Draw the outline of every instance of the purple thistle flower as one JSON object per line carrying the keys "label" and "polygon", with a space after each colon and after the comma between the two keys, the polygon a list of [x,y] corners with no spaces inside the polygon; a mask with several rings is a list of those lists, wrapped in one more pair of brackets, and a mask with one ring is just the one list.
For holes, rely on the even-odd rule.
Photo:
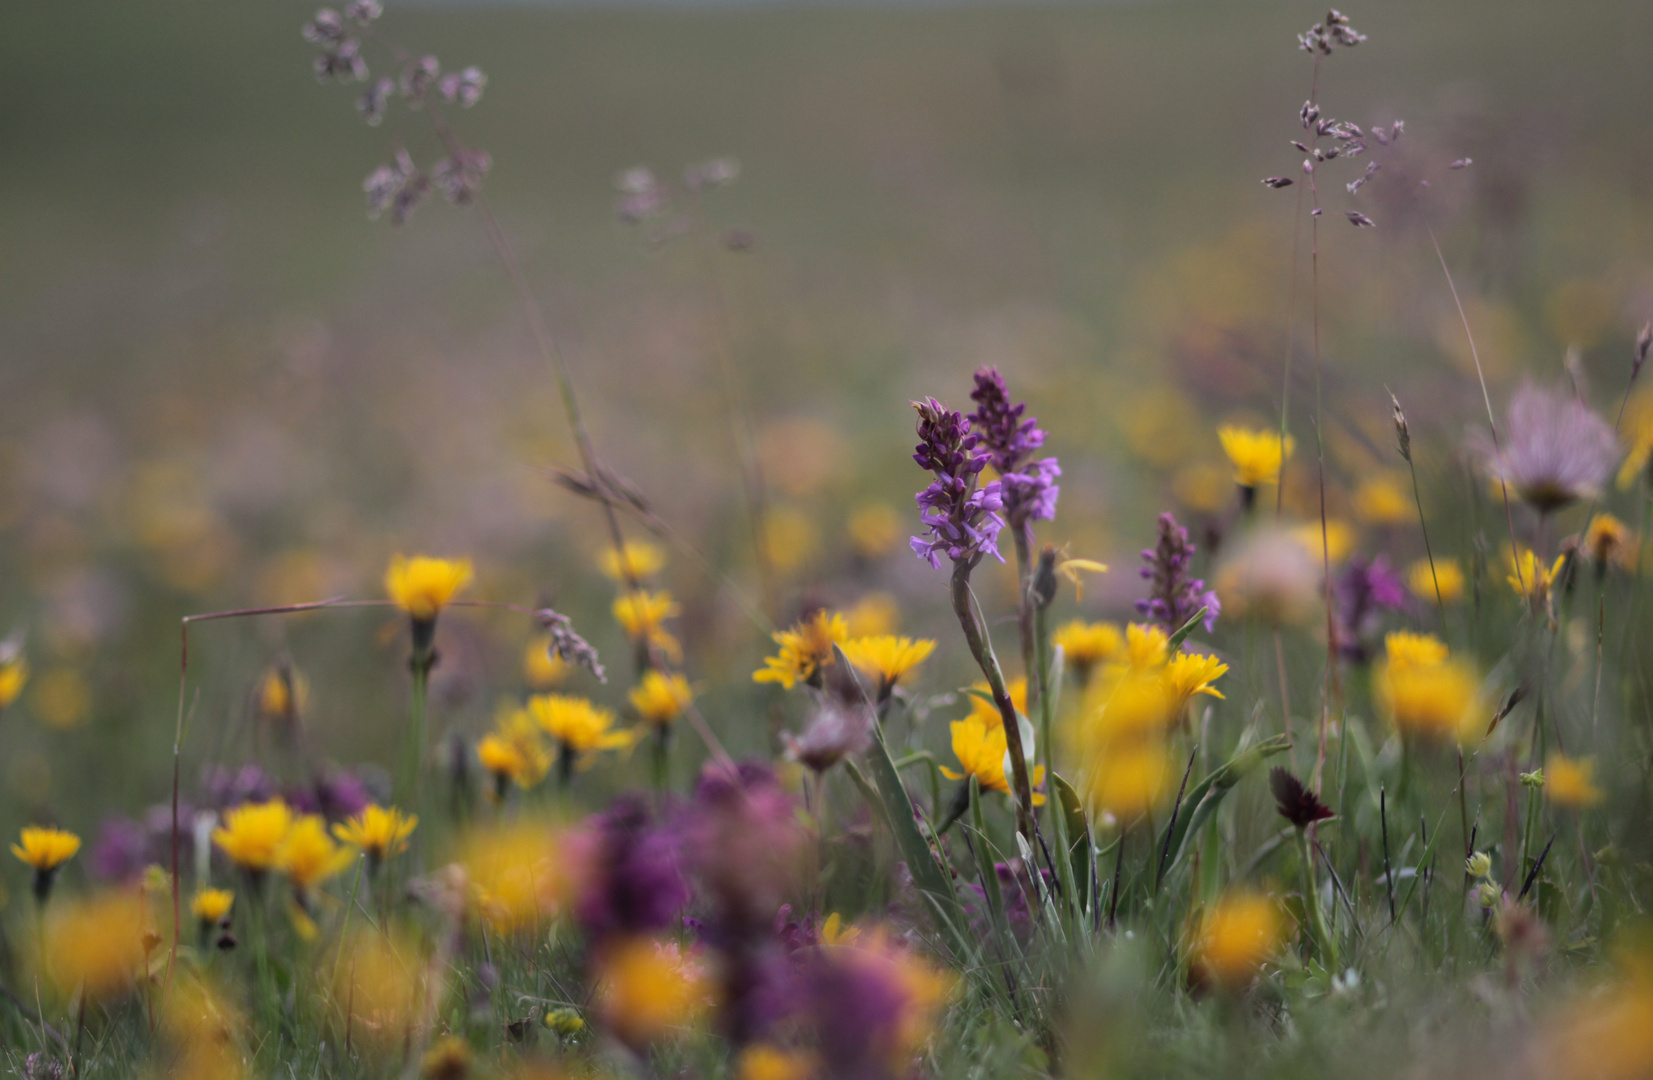
{"label": "purple thistle flower", "polygon": [[1371,655],[1367,642],[1378,629],[1383,611],[1403,610],[1409,602],[1405,584],[1383,555],[1370,560],[1354,555],[1333,581],[1333,630],[1337,654],[1355,663],[1366,663]]}
{"label": "purple thistle flower", "polygon": [[1583,402],[1559,389],[1542,389],[1527,381],[1519,388],[1509,406],[1502,447],[1495,448],[1488,439],[1480,447],[1493,475],[1509,484],[1521,499],[1544,515],[1597,492],[1618,456],[1618,442],[1611,427]]}
{"label": "purple thistle flower", "polygon": [[1189,541],[1187,529],[1176,522],[1173,514],[1166,512],[1158,517],[1159,539],[1156,547],[1142,550],[1141,556],[1146,565],[1139,569],[1140,575],[1151,582],[1150,597],[1136,601],[1136,611],[1150,620],[1162,623],[1171,631],[1179,629],[1203,607],[1206,611],[1202,621],[1207,634],[1211,632],[1221,611],[1221,604],[1214,590],[1207,589],[1204,580],[1189,575],[1196,546]]}
{"label": "purple thistle flower", "polygon": [[1013,529],[1022,530],[1030,520],[1053,520],[1059,491],[1054,479],[1062,474],[1057,459],[1052,457],[1030,462],[1027,456],[1044,444],[1046,433],[1037,426],[1036,418],[1025,417],[1026,403],[1011,404],[1005,382],[996,368],[987,367],[976,372],[971,397],[978,409],[967,417],[985,449],[989,460],[1001,477],[1001,497],[1009,524]]}
{"label": "purple thistle flower", "polygon": [[999,480],[977,488],[977,476],[989,461],[989,454],[977,450],[980,438],[970,432],[964,416],[931,398],[913,404],[919,415],[918,433],[921,440],[914,453],[914,461],[935,475],[935,480],[916,496],[928,537],[911,537],[910,545],[915,553],[939,569],[943,551],[953,562],[974,561],[986,552],[1003,561],[996,548],[996,539],[1005,522],[998,513],[1003,509]]}

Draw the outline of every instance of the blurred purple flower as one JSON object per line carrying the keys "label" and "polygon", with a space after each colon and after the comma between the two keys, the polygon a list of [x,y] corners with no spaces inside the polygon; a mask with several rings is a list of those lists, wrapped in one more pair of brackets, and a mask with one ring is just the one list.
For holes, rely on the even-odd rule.
{"label": "blurred purple flower", "polygon": [[577,918],[594,939],[615,933],[643,933],[674,925],[690,896],[680,872],[676,836],[655,823],[642,799],[630,795],[618,798],[607,812],[593,817],[588,839],[592,846],[587,863],[593,875],[577,905]]}
{"label": "blurred purple flower", "polygon": [[274,782],[256,765],[248,764],[237,768],[221,765],[212,767],[206,772],[202,786],[205,805],[211,808],[221,810],[247,802],[263,802],[275,796],[277,790]]}
{"label": "blurred purple flower", "polygon": [[792,796],[781,787],[769,765],[747,761],[732,772],[717,763],[708,764],[679,822],[682,858],[716,905],[713,930],[726,938],[769,928],[782,896],[795,879],[803,838]]}
{"label": "blurred purple flower", "polygon": [[1409,604],[1407,588],[1397,572],[1390,568],[1383,554],[1369,560],[1358,555],[1351,558],[1333,580],[1333,629],[1338,655],[1355,663],[1365,663],[1372,657],[1367,642],[1379,628],[1383,611],[1403,610]]}
{"label": "blurred purple flower", "polygon": [[928,537],[912,537],[909,544],[917,555],[939,569],[942,553],[955,562],[975,561],[985,552],[1003,561],[996,548],[997,535],[1003,527],[1001,489],[998,480],[977,488],[978,473],[989,463],[988,454],[978,451],[979,437],[970,433],[966,418],[931,398],[913,404],[919,415],[918,433],[921,441],[915,450],[914,461],[935,475],[935,480],[916,496]]}
{"label": "blurred purple flower", "polygon": [[1492,474],[1510,485],[1522,500],[1544,515],[1597,492],[1620,452],[1613,429],[1582,401],[1560,389],[1541,388],[1524,381],[1509,405],[1502,445],[1494,445],[1490,439],[1477,440]]}
{"label": "blurred purple flower", "polygon": [[147,864],[148,832],[137,822],[125,817],[110,817],[101,823],[89,856],[89,869],[94,878],[107,883],[122,883],[130,881],[140,875]]}
{"label": "blurred purple flower", "polygon": [[1189,575],[1196,546],[1189,541],[1187,529],[1176,522],[1173,514],[1165,511],[1158,518],[1159,538],[1155,547],[1140,552],[1145,565],[1139,569],[1140,575],[1152,583],[1149,597],[1136,602],[1136,611],[1152,621],[1163,623],[1172,632],[1179,629],[1203,607],[1206,611],[1202,622],[1207,633],[1211,632],[1221,611],[1221,603],[1215,591],[1207,589],[1204,580]]}

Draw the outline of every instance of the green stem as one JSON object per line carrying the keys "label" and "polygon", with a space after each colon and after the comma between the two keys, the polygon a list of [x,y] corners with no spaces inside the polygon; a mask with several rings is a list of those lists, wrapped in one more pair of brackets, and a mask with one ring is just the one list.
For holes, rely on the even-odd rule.
{"label": "green stem", "polygon": [[1305,907],[1311,921],[1311,932],[1315,939],[1317,951],[1329,971],[1337,964],[1337,952],[1321,907],[1312,848],[1306,829],[1296,829],[1296,837],[1304,875]]}
{"label": "green stem", "polygon": [[1000,712],[1012,765],[1012,776],[1018,810],[1018,826],[1031,842],[1036,833],[1036,825],[1032,812],[1032,795],[1028,769],[1017,714],[1007,689],[1001,668],[971,605],[969,579],[972,561],[955,562],[951,583],[951,595],[954,609],[973,657],[984,674],[994,701]]}

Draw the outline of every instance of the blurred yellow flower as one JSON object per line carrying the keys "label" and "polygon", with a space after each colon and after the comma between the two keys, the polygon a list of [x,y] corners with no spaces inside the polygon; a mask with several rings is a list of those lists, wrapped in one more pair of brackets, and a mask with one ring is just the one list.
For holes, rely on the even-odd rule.
{"label": "blurred yellow flower", "polygon": [[303,815],[290,825],[278,849],[277,864],[298,892],[303,893],[340,872],[354,860],[354,853],[335,844],[328,833],[325,820],[318,815]]}
{"label": "blurred yellow flower", "polygon": [[1163,628],[1155,624],[1127,624],[1125,633],[1126,645],[1125,664],[1133,671],[1144,671],[1158,668],[1166,663],[1169,635]]}
{"label": "blurred yellow flower", "polygon": [[831,945],[850,945],[855,943],[860,936],[861,930],[853,925],[845,926],[839,913],[833,911],[820,926],[819,939],[822,944]]}
{"label": "blurred yellow flower", "polygon": [[638,685],[629,692],[628,698],[633,708],[645,722],[656,727],[669,725],[679,717],[693,700],[694,696],[691,686],[683,675],[675,673],[666,674],[652,669],[645,672]]}
{"label": "blurred yellow flower", "polygon": [[[1003,725],[986,726],[970,718],[951,723],[952,749],[964,772],[959,772],[942,765],[940,772],[950,780],[963,780],[974,774],[982,791],[994,791],[1007,794],[1011,791],[1007,771],[1007,738]],[[1030,773],[1031,782],[1035,785],[1042,783],[1044,778],[1044,766],[1032,766]],[[1042,805],[1046,798],[1041,794],[1033,793],[1034,805]]]}
{"label": "blurred yellow flower", "polygon": [[308,700],[309,690],[308,682],[303,675],[288,665],[281,665],[267,670],[258,685],[256,700],[258,713],[264,720],[290,723],[303,711]]}
{"label": "blurred yellow flower", "polygon": [[141,893],[123,890],[57,907],[46,916],[43,932],[43,958],[46,976],[59,994],[70,994],[80,987],[90,1001],[107,999],[131,987],[146,955],[145,933],[149,929],[147,906]]}
{"label": "blurred yellow flower", "polygon": [[219,924],[229,913],[233,905],[234,893],[228,890],[209,888],[197,888],[191,900],[191,913],[201,923],[211,925]]}
{"label": "blurred yellow flower", "polygon": [[1508,573],[1505,579],[1514,591],[1525,598],[1535,611],[1547,605],[1550,589],[1566,559],[1565,555],[1559,555],[1547,568],[1530,548],[1522,548],[1518,556],[1506,549],[1505,562]]}
{"label": "blurred yellow flower", "polygon": [[554,694],[530,696],[527,705],[527,713],[543,732],[569,751],[578,755],[600,750],[627,748],[635,743],[634,732],[613,730],[615,715],[584,698]]}
{"label": "blurred yellow flower", "polygon": [[1621,520],[1604,511],[1593,516],[1578,545],[1583,553],[1601,568],[1605,568],[1612,563],[1626,563],[1631,540],[1630,530]]}
{"label": "blurred yellow flower", "polygon": [[36,682],[31,698],[34,713],[49,726],[60,729],[76,728],[88,718],[92,704],[92,691],[80,672],[71,667],[59,666],[44,672]]}
{"label": "blurred yellow flower", "polygon": [[28,826],[21,829],[20,842],[10,846],[12,854],[40,874],[49,873],[56,870],[74,856],[81,848],[81,840],[76,834],[49,826]]}
{"label": "blurred yellow flower", "polygon": [[1089,769],[1089,795],[1093,806],[1122,820],[1134,820],[1163,800],[1172,781],[1169,757],[1163,742],[1158,740],[1132,740],[1116,744],[1100,755]]}
{"label": "blurred yellow flower", "polygon": [[545,777],[551,766],[551,754],[538,737],[530,718],[523,712],[518,723],[506,725],[506,730],[484,736],[477,746],[478,759],[496,781],[490,795],[496,798],[502,794],[506,782],[514,782],[523,789],[531,788]]}
{"label": "blurred yellow flower", "polygon": [[[979,693],[969,695],[968,699],[971,709],[968,719],[988,728],[1002,725],[1003,718],[998,708],[991,699],[989,688],[985,682],[973,684],[972,689]],[[1007,689],[1014,710],[1025,717],[1027,711],[1027,678],[1017,677],[1009,682]]]}
{"label": "blurred yellow flower", "polygon": [[1540,1038],[1534,1074],[1557,1080],[1644,1080],[1653,1073],[1653,961],[1643,947],[1622,949],[1618,961],[1623,973],[1614,981],[1585,993],[1549,1023]]}
{"label": "blurred yellow flower", "polygon": [[332,832],[341,842],[354,846],[367,854],[371,865],[376,865],[386,858],[405,851],[408,845],[407,841],[419,823],[417,815],[405,815],[395,807],[386,808],[370,803],[361,813],[342,823],[334,824]]}
{"label": "blurred yellow flower", "polygon": [[523,677],[530,690],[543,692],[554,688],[566,680],[571,671],[570,665],[560,657],[553,654],[550,635],[543,635],[529,642],[523,654]]}
{"label": "blurred yellow flower", "polygon": [[1395,475],[1387,473],[1367,478],[1360,483],[1354,494],[1354,511],[1362,521],[1376,525],[1391,525],[1407,523],[1413,519],[1415,512],[1406,481]]}
{"label": "blurred yellow flower", "polygon": [[872,560],[888,554],[900,541],[900,517],[896,510],[887,503],[863,503],[851,511],[847,524],[847,531],[853,552],[862,558]]}
{"label": "blurred yellow flower", "polygon": [[333,1006],[345,1014],[344,1023],[352,1030],[354,1038],[367,1042],[381,1052],[392,1052],[402,1047],[425,1014],[427,1003],[440,997],[438,975],[413,940],[366,929],[356,931],[342,944],[334,969]]}
{"label": "blurred yellow flower", "polygon": [[657,545],[647,541],[625,540],[620,550],[610,547],[602,552],[599,561],[601,572],[612,580],[622,584],[647,579],[658,573],[667,564],[664,550]]}
{"label": "blurred yellow flower", "polygon": [[1234,481],[1241,487],[1253,488],[1278,482],[1284,461],[1294,454],[1295,440],[1288,434],[1282,442],[1279,432],[1274,430],[1252,430],[1225,424],[1217,432],[1224,451],[1234,468]]}
{"label": "blurred yellow flower", "polygon": [[0,710],[4,710],[18,699],[29,678],[29,665],[21,650],[20,645],[9,643],[0,643]]}
{"label": "blurred yellow flower", "polygon": [[561,912],[575,894],[584,873],[584,866],[554,826],[529,819],[521,819],[504,824],[477,828],[461,836],[455,861],[463,868],[479,914],[500,932],[516,932],[536,927]]}
{"label": "blurred yellow flower", "polygon": [[1478,730],[1481,714],[1478,676],[1471,665],[1450,657],[1446,646],[1429,635],[1393,633],[1386,637],[1386,658],[1374,673],[1374,692],[1380,704],[1404,736],[1433,740],[1448,739],[1463,743],[1475,742],[1483,732]]}
{"label": "blurred yellow flower", "polygon": [[771,636],[780,647],[776,655],[764,658],[765,667],[753,673],[753,681],[779,683],[789,691],[799,682],[808,682],[815,678],[821,668],[834,662],[832,645],[848,640],[847,625],[842,615],[830,613],[823,609],[785,631],[777,631]]}
{"label": "blurred yellow flower", "polygon": [[1344,561],[1353,550],[1358,538],[1355,530],[1348,522],[1338,518],[1328,518],[1323,529],[1319,520],[1301,523],[1291,528],[1291,534],[1307,551],[1317,568],[1327,559],[1334,566]]}
{"label": "blurred yellow flower", "polygon": [[936,648],[936,641],[929,639],[914,639],[889,635],[879,635],[851,639],[843,643],[841,647],[846,656],[855,667],[878,678],[880,695],[928,658]]}
{"label": "blurred yellow flower", "polygon": [[1427,557],[1411,563],[1407,572],[1407,582],[1409,590],[1420,599],[1433,602],[1437,597],[1436,588],[1438,583],[1440,602],[1447,604],[1455,603],[1462,599],[1466,583],[1464,572],[1457,560],[1445,557],[1434,558],[1433,567]]}
{"label": "blurred yellow flower", "polygon": [[422,1057],[420,1071],[424,1080],[462,1080],[469,1074],[472,1056],[469,1044],[459,1036],[447,1035],[436,1040]]}
{"label": "blurred yellow flower", "polygon": [[1223,897],[1204,912],[1194,939],[1190,967],[1196,978],[1230,990],[1243,988],[1253,979],[1262,965],[1278,951],[1282,940],[1284,921],[1277,904],[1266,896],[1249,892],[1233,892]]}
{"label": "blurred yellow flower", "polygon": [[275,798],[263,803],[245,803],[225,811],[223,825],[213,830],[212,841],[238,866],[255,874],[278,867],[282,844],[293,821],[292,811],[282,799]]}
{"label": "blurred yellow flower", "polygon": [[645,641],[653,648],[659,649],[674,663],[680,663],[682,658],[681,646],[675,637],[663,627],[664,620],[681,614],[681,606],[674,601],[670,593],[665,591],[651,592],[640,590],[618,596],[612,607],[613,615],[633,642]]}
{"label": "blurred yellow flower", "polygon": [[1391,669],[1437,666],[1445,662],[1449,655],[1448,646],[1432,634],[1396,631],[1386,635],[1385,642],[1387,661]]}
{"label": "blurred yellow flower", "polygon": [[452,560],[423,556],[408,557],[397,555],[391,561],[385,575],[384,584],[389,597],[416,622],[428,622],[434,619],[474,577],[473,566],[469,559]]}
{"label": "blurred yellow flower", "polygon": [[867,594],[843,613],[847,630],[847,636],[851,638],[875,636],[894,633],[898,629],[900,621],[900,609],[894,597],[885,592],[873,592]]}
{"label": "blurred yellow flower", "polygon": [[676,944],[642,938],[628,938],[606,944],[596,958],[594,981],[598,1006],[606,1025],[631,1045],[660,1040],[684,1031],[709,1005],[712,986],[695,958],[684,955]]}
{"label": "blurred yellow flower", "polygon": [[1166,664],[1164,676],[1167,687],[1179,708],[1197,694],[1204,694],[1221,699],[1224,695],[1210,685],[1228,671],[1228,665],[1213,656],[1191,653],[1179,653]]}
{"label": "blurred yellow flower", "polygon": [[1171,489],[1174,496],[1188,508],[1203,513],[1210,514],[1218,512],[1230,501],[1233,491],[1233,482],[1231,469],[1218,464],[1197,461],[1179,468],[1172,476]]}
{"label": "blurred yellow flower", "polygon": [[812,520],[800,510],[785,506],[774,506],[764,514],[762,535],[765,554],[771,566],[783,575],[806,565],[813,557],[818,547],[818,532]]}
{"label": "blurred yellow flower", "polygon": [[810,1080],[818,1074],[820,1062],[814,1055],[806,1051],[785,1049],[768,1044],[748,1045],[740,1054],[736,1064],[735,1080]]}
{"label": "blurred yellow flower", "polygon": [[1605,797],[1601,789],[1594,784],[1594,761],[1587,758],[1572,758],[1558,752],[1552,752],[1546,758],[1544,769],[1544,791],[1547,798],[1558,807],[1571,810],[1584,810],[1598,805]]}
{"label": "blurred yellow flower", "polygon": [[1073,620],[1059,627],[1053,634],[1052,643],[1063,650],[1064,665],[1076,672],[1081,682],[1087,681],[1091,671],[1098,666],[1113,661],[1124,647],[1124,635],[1117,624],[1102,622],[1088,623],[1082,620]]}

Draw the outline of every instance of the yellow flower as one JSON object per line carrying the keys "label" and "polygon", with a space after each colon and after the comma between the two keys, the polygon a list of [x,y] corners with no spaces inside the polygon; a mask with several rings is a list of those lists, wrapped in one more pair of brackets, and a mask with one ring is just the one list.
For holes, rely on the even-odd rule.
{"label": "yellow flower", "polygon": [[1233,488],[1230,470],[1221,465],[1208,462],[1194,462],[1181,467],[1172,475],[1171,486],[1174,496],[1190,509],[1209,514],[1219,512],[1231,497]]}
{"label": "yellow flower", "polygon": [[795,624],[790,630],[774,632],[773,639],[780,647],[776,655],[765,658],[764,667],[753,674],[754,682],[777,682],[790,691],[798,682],[807,682],[814,678],[821,668],[834,662],[832,645],[848,640],[847,626],[842,615],[829,613],[822,608],[810,618]]}
{"label": "yellow flower", "polygon": [[585,869],[582,862],[575,857],[576,851],[554,828],[542,822],[518,820],[508,824],[474,830],[461,837],[456,862],[463,868],[479,913],[498,931],[513,932],[538,927],[543,921],[561,912],[576,894]]}
{"label": "yellow flower", "polygon": [[735,1080],[809,1080],[817,1074],[821,1064],[814,1055],[804,1051],[784,1049],[767,1044],[748,1045],[741,1053],[736,1063]]}
{"label": "yellow flower", "polygon": [[92,707],[92,691],[83,675],[73,667],[57,666],[44,672],[36,681],[32,697],[33,710],[38,717],[54,728],[67,729],[76,727],[85,721]]}
{"label": "yellow flower", "polygon": [[1622,490],[1627,489],[1646,471],[1653,454],[1653,394],[1645,390],[1630,399],[1625,409],[1623,420],[1623,428],[1629,451],[1617,475],[1617,486]]}
{"label": "yellow flower", "polygon": [[463,1080],[470,1070],[471,1054],[469,1045],[464,1039],[451,1035],[438,1038],[425,1053],[421,1062],[421,1075],[427,1080]]}
{"label": "yellow flower", "polygon": [[528,687],[536,692],[550,690],[565,681],[571,670],[570,665],[560,657],[553,655],[549,634],[532,640],[525,649],[523,656],[523,676]]}
{"label": "yellow flower", "polygon": [[1220,699],[1224,696],[1209,684],[1226,673],[1229,667],[1214,656],[1189,653],[1180,653],[1167,663],[1164,672],[1166,686],[1180,707],[1196,694],[1206,694]]}
{"label": "yellow flower", "polygon": [[632,706],[644,721],[657,727],[664,727],[679,717],[693,700],[693,692],[686,678],[680,674],[665,674],[651,669],[644,674],[639,684],[630,691],[628,697]]}
{"label": "yellow flower", "polygon": [[844,642],[842,648],[846,656],[855,667],[867,673],[878,677],[880,694],[897,683],[901,678],[928,658],[936,647],[935,640],[879,635],[852,639]]}
{"label": "yellow flower", "polygon": [[257,695],[258,712],[265,720],[290,723],[303,711],[308,699],[308,681],[298,672],[289,666],[278,666],[267,671],[259,685]]}
{"label": "yellow flower", "polygon": [[191,901],[191,912],[198,921],[204,924],[213,925],[220,924],[229,913],[233,905],[234,895],[232,891],[212,888],[198,888]]}
{"label": "yellow flower", "polygon": [[598,1006],[606,1022],[624,1041],[634,1044],[662,1039],[686,1029],[710,1003],[711,986],[699,964],[691,957],[684,955],[675,943],[658,942],[643,938],[628,938],[606,945],[597,957],[595,981]]}
{"label": "yellow flower", "polygon": [[635,736],[632,732],[612,730],[615,718],[611,712],[595,705],[587,699],[565,695],[548,694],[529,697],[526,711],[536,725],[552,739],[576,755],[599,750],[625,748],[634,744]]}
{"label": "yellow flower", "polygon": [[1312,521],[1293,526],[1291,534],[1308,552],[1317,568],[1326,559],[1333,565],[1339,564],[1353,551],[1357,538],[1355,531],[1346,521],[1336,518],[1328,518],[1323,532],[1320,521]]}
{"label": "yellow flower", "polygon": [[11,852],[19,859],[34,869],[37,874],[47,874],[56,870],[74,856],[81,847],[81,840],[76,834],[53,827],[30,826],[22,829],[20,839],[21,843],[11,845]]}
{"label": "yellow flower", "polygon": [[773,506],[763,515],[762,540],[765,554],[771,566],[782,574],[789,573],[807,564],[818,549],[818,536],[816,527],[808,516],[795,508],[784,506]]}
{"label": "yellow flower", "polygon": [[470,559],[452,560],[423,556],[410,558],[399,555],[392,559],[383,582],[389,597],[416,622],[428,622],[435,619],[440,612],[473,578],[473,567]]}
{"label": "yellow flower", "polygon": [[611,547],[602,552],[600,566],[602,573],[612,580],[622,583],[650,578],[660,571],[666,563],[665,552],[658,545],[645,541],[626,540],[619,550]]}
{"label": "yellow flower", "polygon": [[1404,481],[1395,476],[1387,474],[1368,478],[1359,485],[1354,495],[1354,510],[1360,519],[1371,524],[1382,525],[1402,524],[1410,521],[1414,513],[1414,506],[1408,495]]}
{"label": "yellow flower", "polygon": [[1277,952],[1282,939],[1283,921],[1277,903],[1265,896],[1247,892],[1237,892],[1224,896],[1202,916],[1191,954],[1191,969],[1197,978],[1227,989],[1240,989],[1250,982],[1264,963]]}
{"label": "yellow flower", "polygon": [[1082,573],[1106,573],[1110,569],[1107,565],[1097,561],[1083,558],[1069,558],[1056,564],[1055,572],[1068,580],[1074,587],[1077,601],[1082,601],[1083,583]]}
{"label": "yellow flower", "polygon": [[333,835],[342,842],[357,847],[368,855],[371,863],[376,864],[385,858],[406,851],[408,838],[417,826],[417,815],[405,815],[393,807],[387,809],[371,803],[358,815],[345,822],[333,826]]}
{"label": "yellow flower", "polygon": [[145,935],[149,931],[147,905],[140,892],[120,891],[61,907],[48,914],[44,929],[42,948],[46,977],[61,995],[81,989],[89,1000],[105,1000],[128,989],[137,977],[146,953]]}
{"label": "yellow flower", "polygon": [[513,782],[525,789],[532,787],[545,777],[550,768],[552,759],[550,753],[532,731],[532,721],[523,712],[520,717],[530,729],[525,739],[518,731],[488,734],[478,743],[477,751],[480,762],[496,779],[493,796],[501,795],[506,782]]}
{"label": "yellow flower", "polygon": [[1126,628],[1126,664],[1133,671],[1145,671],[1163,666],[1167,660],[1169,635],[1163,628],[1155,624],[1143,624],[1131,623]]}
{"label": "yellow flower", "polygon": [[639,590],[618,597],[611,608],[617,621],[634,642],[645,641],[652,647],[660,650],[674,663],[680,663],[682,656],[681,647],[676,638],[662,627],[664,620],[681,614],[681,606],[674,601],[668,591],[651,592]]}
{"label": "yellow flower", "polygon": [[870,560],[879,558],[889,553],[900,540],[900,517],[894,508],[885,503],[865,503],[852,510],[847,525],[847,530],[853,551],[862,558]]}
{"label": "yellow flower", "polygon": [[329,837],[324,819],[318,815],[304,815],[294,821],[287,831],[278,850],[277,863],[298,891],[303,893],[340,872],[354,860],[352,852],[339,846]]}
{"label": "yellow flower", "polygon": [[1266,430],[1251,430],[1229,425],[1219,427],[1218,435],[1225,453],[1234,467],[1235,482],[1242,487],[1254,488],[1264,483],[1277,483],[1285,460],[1293,455],[1295,445],[1293,437],[1287,434],[1283,442],[1278,431]]}
{"label": "yellow flower", "polygon": [[1427,557],[1414,562],[1408,567],[1407,578],[1408,589],[1419,599],[1433,602],[1436,598],[1436,586],[1439,585],[1439,599],[1446,604],[1456,603],[1462,598],[1466,584],[1464,572],[1456,559],[1440,557],[1435,558],[1432,569],[1430,561]]}
{"label": "yellow flower", "polygon": [[333,967],[334,977],[331,999],[335,1006],[348,1014],[342,1021],[357,1037],[385,1053],[400,1051],[411,1029],[420,1021],[430,1001],[441,999],[440,970],[428,963],[414,941],[365,929],[356,931],[342,946]]}
{"label": "yellow flower", "polygon": [[1086,680],[1094,667],[1113,661],[1124,647],[1125,641],[1123,633],[1116,624],[1104,622],[1087,623],[1082,620],[1073,620],[1058,628],[1052,638],[1053,644],[1062,648],[1065,664],[1077,672],[1081,681]]}
{"label": "yellow flower", "polygon": [[[1007,774],[1007,739],[1003,726],[986,726],[971,718],[951,723],[953,753],[965,771],[957,772],[944,766],[939,769],[949,779],[962,780],[974,774],[982,791],[995,791],[1008,794],[1011,790]],[[1044,781],[1043,766],[1034,766],[1030,774],[1031,782],[1036,785]],[[1042,805],[1045,800],[1043,795],[1035,793],[1033,799],[1035,805]]]}
{"label": "yellow flower", "polygon": [[886,592],[874,592],[868,594],[843,613],[849,638],[876,636],[893,633],[900,625],[900,611],[895,599]]}
{"label": "yellow flower", "polygon": [[1160,740],[1133,740],[1117,744],[1102,755],[1090,768],[1090,800],[1097,809],[1124,820],[1134,820],[1163,800],[1172,781],[1168,752]]}
{"label": "yellow flower", "polygon": [[840,914],[834,911],[821,925],[819,939],[822,944],[831,945],[852,945],[860,938],[860,928],[853,926],[844,926]]}
{"label": "yellow flower", "polygon": [[0,643],[0,711],[10,706],[20,695],[29,678],[29,666],[21,651],[21,647],[15,644]]}
{"label": "yellow flower", "polygon": [[1403,735],[1428,739],[1447,738],[1463,743],[1479,738],[1479,679],[1471,665],[1450,657],[1447,647],[1432,635],[1397,632],[1386,636],[1386,657],[1373,676],[1376,697]]}
{"label": "yellow flower", "polygon": [[1559,807],[1572,810],[1584,810],[1599,804],[1604,798],[1604,793],[1593,782],[1594,762],[1587,758],[1574,759],[1558,752],[1553,752],[1546,757],[1544,769],[1544,791],[1549,800]]}
{"label": "yellow flower", "polygon": [[1611,513],[1602,512],[1593,517],[1580,543],[1581,550],[1602,569],[1614,561],[1623,562],[1628,552],[1627,548],[1630,538],[1629,528]]}
{"label": "yellow flower", "polygon": [[[988,728],[1002,726],[1002,715],[991,699],[988,684],[981,682],[973,685],[972,689],[980,693],[969,695],[971,710],[968,719]],[[1011,681],[1007,688],[1014,710],[1025,717],[1027,711],[1027,681],[1025,677],[1017,677]]]}
{"label": "yellow flower", "polygon": [[1544,606],[1548,600],[1550,588],[1565,561],[1565,555],[1559,555],[1547,569],[1531,549],[1522,548],[1518,556],[1506,550],[1505,559],[1508,572],[1506,579],[1510,586],[1518,595],[1522,595],[1535,610]]}
{"label": "yellow flower", "polygon": [[264,803],[244,803],[225,812],[223,825],[212,832],[213,841],[238,867],[259,874],[277,867],[283,842],[293,821],[292,811],[282,799],[276,798]]}

